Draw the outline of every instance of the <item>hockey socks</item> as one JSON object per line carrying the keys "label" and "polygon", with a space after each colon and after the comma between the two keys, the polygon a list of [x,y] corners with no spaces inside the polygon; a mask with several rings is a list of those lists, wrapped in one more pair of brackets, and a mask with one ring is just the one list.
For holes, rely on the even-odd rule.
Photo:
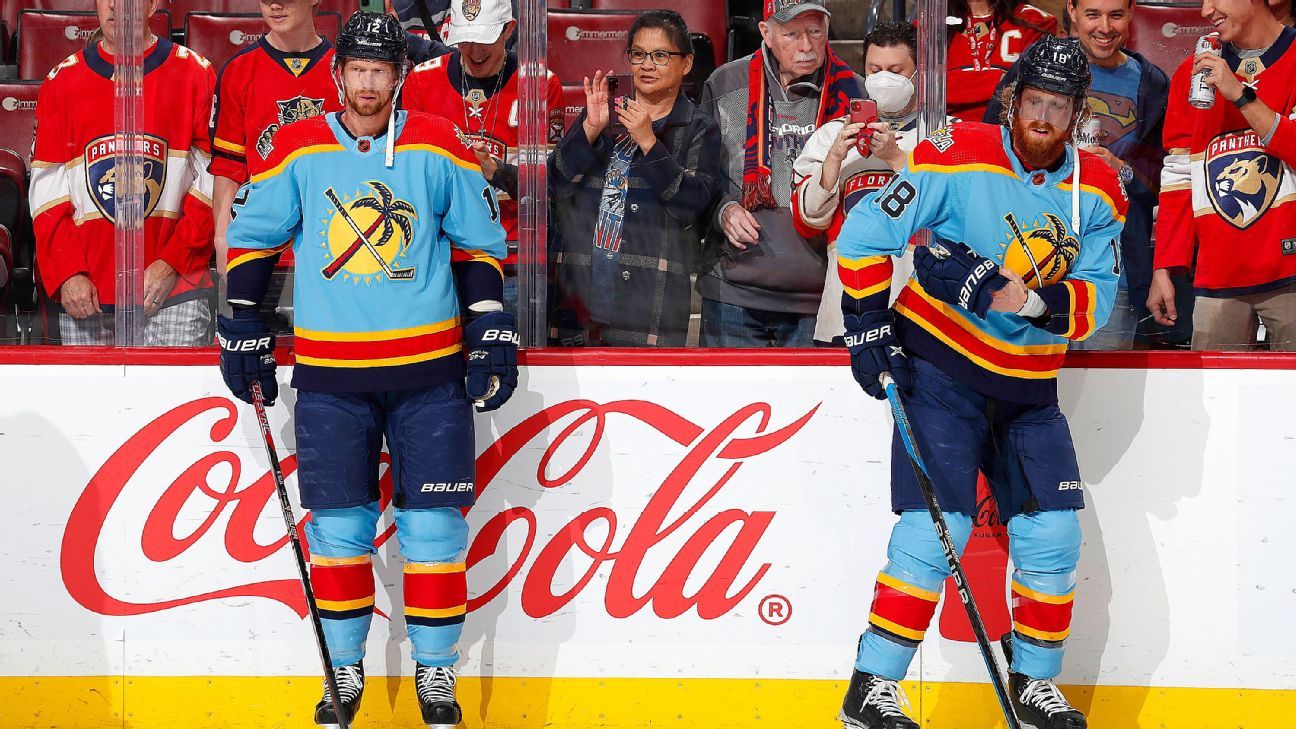
{"label": "hockey socks", "polygon": [[371,558],[370,554],[348,557],[331,557],[311,554],[311,580],[333,666],[343,666],[357,663],[363,658],[365,641],[371,624],[374,607],[375,589]]}

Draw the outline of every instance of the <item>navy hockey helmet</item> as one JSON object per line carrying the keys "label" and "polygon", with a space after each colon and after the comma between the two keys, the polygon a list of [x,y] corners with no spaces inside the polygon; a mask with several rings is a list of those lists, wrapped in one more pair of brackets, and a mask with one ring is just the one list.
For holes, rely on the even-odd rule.
{"label": "navy hockey helmet", "polygon": [[1075,98],[1086,97],[1091,80],[1089,62],[1077,38],[1060,38],[1045,36],[1029,47],[1023,54],[1015,91],[1018,95],[1023,87],[1030,87]]}
{"label": "navy hockey helmet", "polygon": [[335,46],[336,57],[339,64],[345,59],[369,60],[396,64],[398,68],[403,68],[407,62],[408,46],[404,31],[397,19],[384,13],[358,11],[349,18],[337,38]]}

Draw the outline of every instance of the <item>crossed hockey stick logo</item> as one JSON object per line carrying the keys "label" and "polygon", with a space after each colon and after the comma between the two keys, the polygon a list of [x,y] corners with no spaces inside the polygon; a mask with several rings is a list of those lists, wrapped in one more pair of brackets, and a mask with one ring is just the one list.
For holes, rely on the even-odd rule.
{"label": "crossed hockey stick logo", "polygon": [[[326,267],[322,271],[325,278],[332,280],[362,248],[367,250],[373,257],[386,277],[392,280],[413,280],[418,267],[396,268],[383,257],[379,249],[390,242],[397,228],[402,232],[404,245],[408,246],[413,241],[413,219],[417,219],[417,213],[411,204],[403,200],[397,200],[389,187],[377,181],[368,181],[367,185],[376,193],[378,197],[365,197],[352,202],[350,207],[376,210],[377,216],[367,229],[361,229],[332,188],[328,188],[324,194],[356,237],[352,243]],[[376,242],[370,239],[379,229],[383,231]]]}

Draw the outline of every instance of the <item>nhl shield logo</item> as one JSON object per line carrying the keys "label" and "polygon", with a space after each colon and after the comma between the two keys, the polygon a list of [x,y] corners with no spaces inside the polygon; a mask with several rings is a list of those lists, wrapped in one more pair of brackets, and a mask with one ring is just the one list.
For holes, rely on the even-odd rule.
{"label": "nhl shield logo", "polygon": [[470,22],[474,21],[479,15],[482,8],[482,4],[481,0],[463,0],[463,14],[465,19]]}
{"label": "nhl shield logo", "polygon": [[1207,148],[1204,160],[1207,190],[1212,205],[1218,214],[1239,230],[1245,230],[1265,213],[1274,202],[1282,182],[1283,170],[1280,161],[1267,153],[1254,132],[1234,133],[1222,135],[1211,141]]}
{"label": "nhl shield logo", "polygon": [[[114,135],[107,135],[94,140],[85,147],[84,163],[87,179],[87,188],[96,207],[107,220],[116,223],[115,205],[117,158]],[[165,181],[168,156],[168,145],[166,140],[152,135],[142,135],[137,145],[142,161],[143,175],[144,217],[150,216],[159,202]]]}

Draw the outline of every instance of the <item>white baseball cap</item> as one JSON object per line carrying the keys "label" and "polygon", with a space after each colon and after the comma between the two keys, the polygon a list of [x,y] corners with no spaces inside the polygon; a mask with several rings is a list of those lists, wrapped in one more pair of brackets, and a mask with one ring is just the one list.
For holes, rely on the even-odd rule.
{"label": "white baseball cap", "polygon": [[451,0],[450,18],[446,28],[445,43],[454,46],[464,42],[491,44],[498,40],[506,24],[514,19],[510,0]]}

